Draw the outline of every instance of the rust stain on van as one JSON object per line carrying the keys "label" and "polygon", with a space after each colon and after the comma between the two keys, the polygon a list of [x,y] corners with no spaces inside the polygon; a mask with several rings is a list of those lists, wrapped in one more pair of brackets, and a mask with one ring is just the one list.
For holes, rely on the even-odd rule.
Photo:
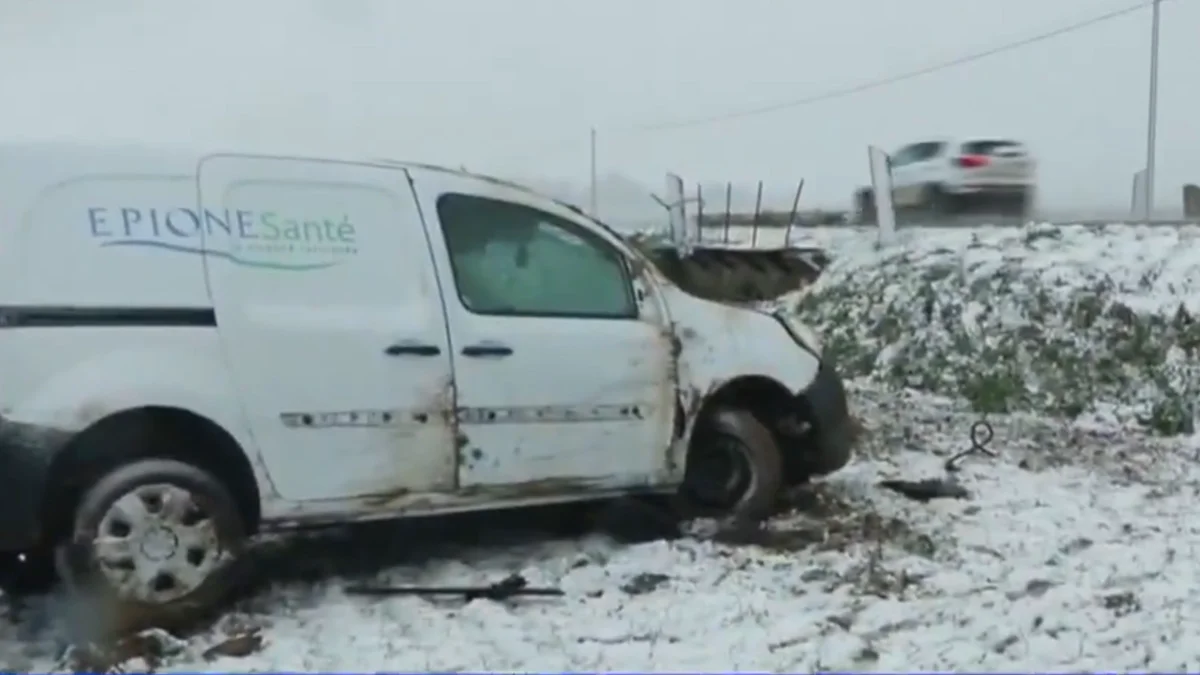
{"label": "rust stain on van", "polygon": [[366,508],[371,509],[377,509],[387,507],[393,502],[412,494],[412,490],[407,488],[394,488],[396,489],[386,491],[372,495],[366,498],[363,503]]}
{"label": "rust stain on van", "polygon": [[676,423],[674,417],[677,413],[681,379],[680,362],[679,356],[682,352],[682,345],[674,324],[670,324],[658,332],[658,341],[650,354],[652,372],[662,374],[655,387],[657,398],[655,408],[661,419],[662,438],[657,439],[660,447],[646,450],[661,454],[663,463],[667,470],[672,470],[674,463],[674,442]]}
{"label": "rust stain on van", "polygon": [[[458,468],[458,449],[464,441],[460,438],[454,412],[454,388],[452,375],[448,374],[426,391],[421,392],[419,400],[423,403],[396,421],[390,433],[397,451],[391,455],[389,482],[394,485],[368,498],[364,503],[367,508],[378,510],[392,510],[397,501],[410,497],[415,491],[451,493],[456,485]],[[444,456],[438,464],[415,467],[411,455],[402,450],[413,442],[414,430],[433,432],[434,438],[425,437],[425,441],[444,451]]]}
{"label": "rust stain on van", "polygon": [[582,479],[568,478],[549,478],[521,483],[502,485],[472,486],[462,490],[458,493],[465,497],[487,497],[493,499],[503,499],[541,497],[572,494],[583,494],[597,489],[593,484]]}
{"label": "rust stain on van", "polygon": [[380,493],[363,500],[364,512],[348,516],[353,521],[377,519],[384,513],[389,517],[401,507],[406,512],[471,510],[497,500],[515,500],[567,496],[584,496],[588,493],[604,490],[609,486],[582,479],[566,478],[549,478],[516,484],[471,486],[460,490],[448,491],[441,495],[459,503],[448,509],[436,509],[433,493],[424,500],[412,490],[398,489]]}

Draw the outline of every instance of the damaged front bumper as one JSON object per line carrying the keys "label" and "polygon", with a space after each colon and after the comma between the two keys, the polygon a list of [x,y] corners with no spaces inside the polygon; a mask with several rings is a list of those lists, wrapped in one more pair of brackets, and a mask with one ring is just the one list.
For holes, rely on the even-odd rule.
{"label": "damaged front bumper", "polygon": [[789,475],[800,479],[816,475],[825,475],[841,469],[849,462],[859,429],[858,423],[850,413],[846,391],[842,379],[833,366],[823,360],[816,376],[807,388],[797,394],[797,398],[802,408],[802,417],[808,426],[786,459]]}

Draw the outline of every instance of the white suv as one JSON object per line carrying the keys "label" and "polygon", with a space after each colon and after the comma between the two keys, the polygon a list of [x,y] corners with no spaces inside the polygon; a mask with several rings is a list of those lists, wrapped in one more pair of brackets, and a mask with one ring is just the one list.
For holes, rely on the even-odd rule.
{"label": "white suv", "polygon": [[950,214],[988,204],[999,205],[1004,213],[1026,214],[1034,201],[1036,164],[1023,143],[1000,138],[981,137],[963,140],[934,140],[915,143],[903,147],[890,156],[890,164],[894,203],[897,209],[919,209],[941,214]]}

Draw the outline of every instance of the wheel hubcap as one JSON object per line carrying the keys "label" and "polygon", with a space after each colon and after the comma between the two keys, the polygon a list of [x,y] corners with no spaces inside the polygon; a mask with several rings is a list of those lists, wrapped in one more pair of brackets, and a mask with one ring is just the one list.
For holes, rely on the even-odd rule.
{"label": "wheel hubcap", "polygon": [[187,595],[201,585],[217,565],[222,554],[215,524],[188,490],[169,484],[153,484],[136,488],[114,501],[101,520],[92,544],[93,557],[105,578],[124,597],[157,604],[166,603]]}
{"label": "wheel hubcap", "polygon": [[698,502],[711,508],[729,508],[737,504],[745,494],[751,483],[751,469],[740,440],[724,434],[719,434],[695,449],[689,460],[685,477],[685,487]]}
{"label": "wheel hubcap", "polygon": [[147,559],[157,562],[168,560],[176,554],[179,546],[179,537],[166,527],[159,526],[148,529],[142,538],[140,549],[141,554]]}

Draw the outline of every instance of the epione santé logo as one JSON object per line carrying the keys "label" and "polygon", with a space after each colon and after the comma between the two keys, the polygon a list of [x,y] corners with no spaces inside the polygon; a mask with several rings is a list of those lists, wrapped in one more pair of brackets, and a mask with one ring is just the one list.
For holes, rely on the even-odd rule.
{"label": "epione sant\u00e9 logo", "polygon": [[223,259],[242,266],[286,270],[316,270],[334,266],[357,253],[357,229],[348,216],[322,218],[302,217],[278,211],[225,210],[221,211],[183,207],[171,208],[143,207],[90,207],[87,212],[91,237],[103,247],[137,247],[172,253],[197,255]]}

